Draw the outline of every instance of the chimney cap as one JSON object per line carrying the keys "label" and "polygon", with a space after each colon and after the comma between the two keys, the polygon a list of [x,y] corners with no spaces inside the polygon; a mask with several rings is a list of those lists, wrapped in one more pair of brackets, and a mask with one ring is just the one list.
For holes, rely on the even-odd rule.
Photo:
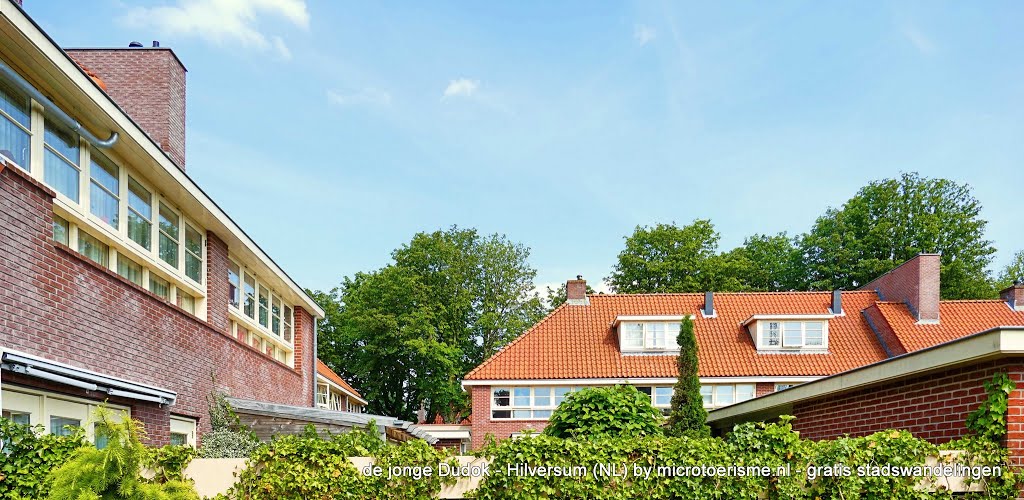
{"label": "chimney cap", "polygon": [[581,280],[583,279],[582,275],[578,274],[576,277],[576,280]]}
{"label": "chimney cap", "polygon": [[143,44],[137,41],[131,41],[128,46],[130,48],[139,48],[143,47]]}
{"label": "chimney cap", "polygon": [[155,48],[159,48],[160,46],[160,42],[156,40],[152,41],[152,47]]}

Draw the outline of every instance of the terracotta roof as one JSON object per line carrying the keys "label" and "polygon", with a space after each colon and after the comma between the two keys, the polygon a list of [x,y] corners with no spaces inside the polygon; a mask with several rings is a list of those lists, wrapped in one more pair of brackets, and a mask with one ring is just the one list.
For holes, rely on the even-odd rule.
{"label": "terracotta roof", "polygon": [[319,359],[317,359],[317,374],[324,377],[337,384],[357,397],[363,399],[362,395],[324,363]]}
{"label": "terracotta roof", "polygon": [[907,352],[915,351],[1000,326],[1024,325],[1024,311],[1014,311],[1002,300],[968,300],[964,301],[940,301],[939,324],[918,324],[916,319],[905,304],[893,302],[878,302],[877,307],[898,340]]}
{"label": "terracotta roof", "polygon": [[715,293],[714,298],[717,317],[705,318],[699,313],[704,301],[704,294],[681,294],[589,295],[590,304],[585,306],[563,305],[503,349],[467,374],[466,380],[568,379],[589,378],[668,378],[677,376],[676,355],[624,355],[620,352],[616,332],[612,325],[617,316],[693,316],[698,346],[699,374],[705,377],[766,376],[826,376],[884,360],[888,356],[862,311],[877,305],[908,350],[916,350],[996,326],[1024,324],[1024,313],[1014,312],[1004,303],[997,301],[946,301],[940,305],[941,325],[917,325],[904,304],[881,302],[875,291],[843,291],[842,296],[845,315],[829,319],[829,353],[817,354],[758,353],[750,336],[740,323],[754,315],[787,314],[830,314],[831,292]]}

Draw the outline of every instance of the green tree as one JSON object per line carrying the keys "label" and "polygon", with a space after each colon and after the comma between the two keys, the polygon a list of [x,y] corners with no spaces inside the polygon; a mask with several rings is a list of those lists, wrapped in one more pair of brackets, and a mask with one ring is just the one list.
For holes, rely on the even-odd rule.
{"label": "green tree", "polygon": [[626,238],[626,248],[620,252],[612,273],[607,282],[616,293],[654,293],[675,292],[730,291],[742,289],[742,285],[736,277],[736,272],[731,267],[733,262],[716,253],[720,236],[709,220],[698,219],[689,225],[681,227],[671,224],[659,224],[653,227],[637,226],[632,235]]}
{"label": "green tree", "polygon": [[1010,263],[1003,268],[999,274],[998,279],[998,287],[1000,291],[1012,285],[1016,282],[1024,282],[1024,250],[1016,253]]}
{"label": "green tree", "polygon": [[[547,310],[552,311],[564,303],[567,299],[567,292],[566,283],[562,282],[557,289],[552,289],[550,286],[546,287],[546,299],[548,303]],[[589,285],[587,285],[585,293],[589,295],[598,293]]]}
{"label": "green tree", "polygon": [[320,358],[363,392],[371,412],[412,419],[422,403],[430,420],[440,413],[448,422],[468,413],[469,403],[459,384],[463,375],[535,323],[544,313],[544,307],[533,286],[535,271],[528,265],[529,249],[500,235],[480,236],[475,230],[453,227],[448,230],[416,234],[411,241],[392,253],[394,262],[378,270],[345,277],[341,286],[330,292],[311,292],[311,296],[328,312],[319,332],[318,351]]}
{"label": "green tree", "polygon": [[650,397],[630,385],[620,386],[608,387],[593,387],[570,393],[552,414],[543,432],[545,435],[563,438],[579,438],[594,439],[606,437],[637,437],[663,434],[659,425],[661,418],[660,411],[652,406]]}
{"label": "green tree", "polygon": [[875,181],[862,188],[839,209],[831,208],[817,220],[809,233],[802,236],[801,247],[807,261],[811,289],[856,289],[921,252],[941,253],[941,296],[947,299],[984,298],[994,296],[993,286],[986,270],[996,250],[983,236],[987,222],[980,217],[981,204],[973,197],[970,186],[945,179],[921,177],[918,173],[904,173],[899,178]]}
{"label": "green tree", "polygon": [[706,422],[707,412],[704,408],[698,369],[698,349],[692,317],[688,315],[682,321],[677,340],[680,351],[677,362],[679,374],[671,401],[671,408],[668,420],[669,434],[677,436],[690,435],[707,436],[711,434]]}
{"label": "green tree", "polygon": [[773,235],[756,234],[746,239],[743,246],[738,247],[722,256],[731,263],[731,272],[744,290],[761,291],[786,291],[806,289],[806,272],[801,251],[795,240],[784,233]]}

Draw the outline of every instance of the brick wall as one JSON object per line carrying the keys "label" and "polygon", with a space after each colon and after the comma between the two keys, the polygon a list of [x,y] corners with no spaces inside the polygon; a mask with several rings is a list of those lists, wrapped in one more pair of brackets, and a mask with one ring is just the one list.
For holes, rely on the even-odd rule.
{"label": "brick wall", "polygon": [[1016,284],[1001,291],[1000,296],[1003,301],[1007,302],[1008,305],[1016,310],[1024,311],[1024,284]]}
{"label": "brick wall", "polygon": [[897,301],[906,303],[916,315],[919,321],[926,322],[939,322],[940,281],[940,256],[936,254],[920,254],[862,287],[861,290],[876,290],[887,301]]}
{"label": "brick wall", "polygon": [[[236,397],[302,406],[312,406],[312,373],[303,367],[312,367],[312,352],[304,347],[312,343],[312,320],[304,310],[296,309],[296,343],[300,352],[294,370],[226,335],[226,309],[216,305],[208,321],[202,321],[51,240],[53,192],[17,168],[8,167],[0,171],[0,299],[0,345],[105,374],[176,391],[178,402],[169,409],[146,404],[133,406],[133,415],[143,420],[152,444],[167,443],[168,412],[200,419],[200,434],[209,430],[206,397],[216,385]],[[226,269],[226,253],[220,240],[212,237],[207,253],[211,270]],[[226,295],[211,286],[211,302],[221,302]],[[208,278],[215,283],[227,278],[211,274]],[[25,379],[25,385],[41,386],[33,379]],[[97,394],[90,399],[104,399]]]}
{"label": "brick wall", "polygon": [[760,382],[756,384],[756,389],[755,396],[758,397],[775,392],[775,383],[768,383]]}
{"label": "brick wall", "polygon": [[472,440],[471,449],[479,449],[484,444],[487,434],[499,439],[507,439],[512,433],[521,432],[528,429],[537,432],[543,431],[547,424],[547,420],[492,420],[490,412],[490,402],[491,386],[471,386],[471,398],[473,407],[471,434]]}
{"label": "brick wall", "polygon": [[67,53],[79,64],[99,75],[106,85],[106,92],[171,158],[181,169],[185,170],[185,111],[186,91],[185,78],[186,70],[171,50],[166,48],[119,48],[115,49],[66,49]]}

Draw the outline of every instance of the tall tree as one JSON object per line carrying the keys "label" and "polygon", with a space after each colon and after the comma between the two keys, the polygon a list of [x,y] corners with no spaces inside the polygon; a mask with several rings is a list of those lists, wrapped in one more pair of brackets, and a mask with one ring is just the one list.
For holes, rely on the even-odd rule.
{"label": "tall tree", "polygon": [[763,291],[785,291],[806,289],[806,272],[802,253],[795,240],[784,233],[773,235],[756,234],[744,240],[744,245],[724,254],[723,257],[733,265],[729,268],[744,290]]}
{"label": "tall tree", "polygon": [[1004,267],[999,274],[998,279],[998,287],[1001,291],[1017,282],[1024,282],[1024,250],[1016,253],[1009,264]]}
{"label": "tall tree", "polygon": [[809,233],[802,236],[801,247],[807,261],[811,289],[856,289],[921,252],[941,253],[941,296],[947,299],[992,297],[993,287],[986,270],[995,251],[990,241],[983,238],[986,222],[980,216],[981,205],[973,196],[969,186],[940,178],[925,178],[916,173],[904,173],[898,178],[873,182],[860,189],[857,194],[838,209],[831,208],[817,220]]}
{"label": "tall tree", "polygon": [[699,378],[697,344],[693,321],[690,316],[686,316],[682,321],[677,340],[680,351],[677,361],[678,365],[678,379],[674,387],[668,423],[668,433],[675,436],[692,435],[704,436],[709,435],[709,429],[706,423],[707,413],[703,405],[703,398],[700,391],[701,387]]}
{"label": "tall tree", "polygon": [[607,282],[616,293],[697,292],[710,290],[721,291],[736,290],[742,288],[733,271],[729,269],[730,262],[717,253],[720,236],[709,220],[697,219],[692,224],[681,227],[671,224],[659,224],[653,227],[637,226],[632,235],[626,238],[626,247],[618,256],[618,260]]}
{"label": "tall tree", "polygon": [[410,419],[423,403],[429,420],[440,414],[449,422],[468,412],[468,402],[458,383],[463,375],[538,320],[545,311],[538,295],[532,291],[535,272],[528,264],[529,250],[499,235],[481,236],[475,230],[453,227],[448,230],[416,234],[411,241],[392,253],[394,262],[381,269],[345,278],[340,288],[328,293],[311,293],[329,314],[320,331],[318,350],[321,359],[364,391],[370,411]]}

